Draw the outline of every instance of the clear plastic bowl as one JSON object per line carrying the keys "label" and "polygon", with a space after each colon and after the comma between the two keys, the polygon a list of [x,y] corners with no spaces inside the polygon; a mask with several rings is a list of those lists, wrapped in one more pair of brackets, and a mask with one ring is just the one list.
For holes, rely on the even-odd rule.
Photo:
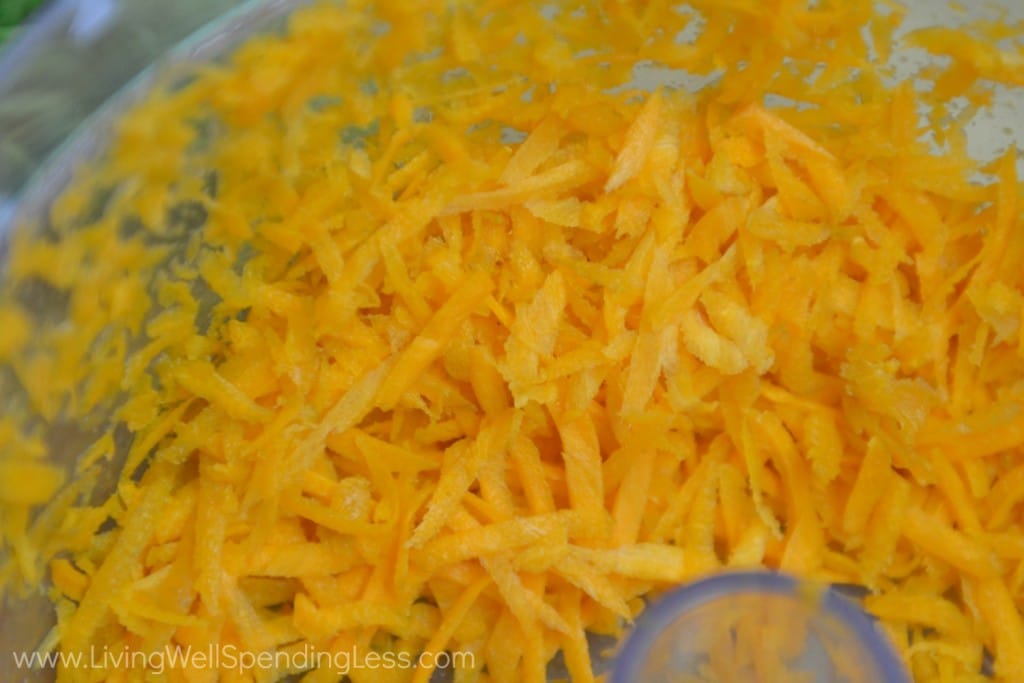
{"label": "clear plastic bowl", "polygon": [[[42,221],[49,202],[68,184],[76,167],[102,150],[113,122],[125,108],[145,94],[155,81],[188,64],[218,59],[253,33],[274,28],[289,11],[308,2],[301,0],[54,0],[37,11],[0,51],[0,273],[6,268],[6,244],[12,227]],[[39,592],[28,599],[0,594],[0,683],[53,680],[54,669],[18,670],[9,652],[31,652],[37,648],[55,622],[54,605]],[[52,446],[51,461],[71,468],[73,459],[90,441],[89,431],[57,421],[49,430],[48,441]],[[0,379],[0,412],[12,399]],[[113,467],[100,487],[112,490],[117,475]]]}
{"label": "clear plastic bowl", "polygon": [[52,0],[35,13],[0,50],[0,242],[16,219],[32,219],[53,195],[65,185],[76,162],[91,156],[102,146],[110,119],[147,89],[157,74],[183,63],[202,62],[222,56],[249,35],[269,27],[289,11],[307,2],[296,0]]}
{"label": "clear plastic bowl", "polygon": [[[151,85],[156,76],[180,64],[217,59],[254,32],[273,27],[285,14],[309,0],[52,0],[0,52],[0,271],[4,268],[4,247],[11,225],[40,218],[50,199],[66,185],[76,165],[102,149],[112,120]],[[657,680],[651,667],[653,653],[675,651],[680,633],[692,632],[694,617],[679,618],[681,613],[715,601],[735,602],[729,594],[742,588],[779,607],[765,611],[762,602],[749,603],[768,614],[779,610],[789,618],[805,603],[794,579],[769,574],[735,575],[719,576],[675,592],[649,609],[622,650],[611,681]],[[848,639],[872,676],[856,679],[894,683],[908,680],[868,620],[835,594],[826,591],[817,604]],[[968,125],[970,152],[980,158],[992,158],[1014,140],[1024,140],[1021,92],[1000,94],[989,111]],[[0,605],[0,650],[34,650],[54,622],[52,604],[41,595],[25,601],[7,596]],[[980,3],[969,3],[962,12],[934,0],[907,0],[909,11],[906,27],[959,23],[980,13],[995,16]],[[52,435],[53,461],[69,464],[90,436],[71,427]],[[0,681],[45,680],[54,672],[15,671],[10,657],[0,657]],[[1005,21],[1024,20],[1024,2],[1001,0]],[[907,65],[903,75],[910,75],[924,57],[920,52],[895,55]],[[714,608],[703,608],[696,623],[717,624]],[[876,662],[879,669],[868,669],[867,662]]]}

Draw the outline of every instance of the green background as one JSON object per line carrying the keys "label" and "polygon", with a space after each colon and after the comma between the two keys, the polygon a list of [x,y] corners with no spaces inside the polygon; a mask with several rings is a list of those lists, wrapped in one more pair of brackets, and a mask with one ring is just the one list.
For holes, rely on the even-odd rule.
{"label": "green background", "polygon": [[42,4],[43,0],[0,0],[0,43],[4,42],[17,26],[22,21],[37,7]]}

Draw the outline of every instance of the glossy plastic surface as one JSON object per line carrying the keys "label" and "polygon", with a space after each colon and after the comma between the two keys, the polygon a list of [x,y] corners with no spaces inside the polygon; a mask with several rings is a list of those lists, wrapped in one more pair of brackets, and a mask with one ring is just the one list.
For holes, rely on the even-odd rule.
{"label": "glossy plastic surface", "polygon": [[790,576],[768,572],[723,573],[676,589],[648,607],[627,639],[613,669],[610,683],[668,683],[672,681],[751,683],[770,680],[790,680],[805,683],[910,683],[906,671],[884,636],[858,607],[832,589],[807,585]]}

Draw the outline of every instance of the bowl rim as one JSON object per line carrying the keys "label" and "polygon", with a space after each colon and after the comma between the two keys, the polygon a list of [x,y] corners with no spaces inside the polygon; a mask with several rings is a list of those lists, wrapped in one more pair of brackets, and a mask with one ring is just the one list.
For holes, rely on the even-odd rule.
{"label": "bowl rim", "polygon": [[[0,194],[0,274],[6,262],[6,245],[13,231],[22,224],[41,217],[49,203],[68,186],[81,162],[94,158],[109,144],[113,127],[125,112],[178,70],[227,56],[241,43],[314,0],[239,0],[237,4],[194,30],[161,52],[157,52],[132,76],[126,80],[96,108],[82,117],[60,141],[41,157],[23,183],[10,195]],[[54,0],[38,9],[8,44],[0,48],[0,93],[18,77],[19,62],[36,51],[46,49],[47,42],[60,34],[73,17],[80,0]]]}

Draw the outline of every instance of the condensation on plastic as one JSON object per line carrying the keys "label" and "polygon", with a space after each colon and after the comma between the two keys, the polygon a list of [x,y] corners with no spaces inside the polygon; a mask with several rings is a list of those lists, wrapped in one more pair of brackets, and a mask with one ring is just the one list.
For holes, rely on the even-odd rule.
{"label": "condensation on plastic", "polygon": [[[992,105],[979,111],[966,125],[968,152],[973,158],[986,161],[998,158],[1011,145],[1024,152],[1024,88],[1008,88],[1000,86],[996,87]],[[902,24],[893,37],[898,40],[911,31],[925,27],[940,26],[957,27],[978,20],[996,21],[1012,24],[1024,22],[1024,3],[1019,0],[1000,0],[994,3],[981,0],[962,0],[958,3],[935,0],[904,0],[908,11]],[[919,68],[935,60],[924,49],[903,47],[892,58],[896,80],[912,78]],[[1018,175],[1024,178],[1024,153],[1018,158]],[[929,86],[918,82],[919,87]]]}

